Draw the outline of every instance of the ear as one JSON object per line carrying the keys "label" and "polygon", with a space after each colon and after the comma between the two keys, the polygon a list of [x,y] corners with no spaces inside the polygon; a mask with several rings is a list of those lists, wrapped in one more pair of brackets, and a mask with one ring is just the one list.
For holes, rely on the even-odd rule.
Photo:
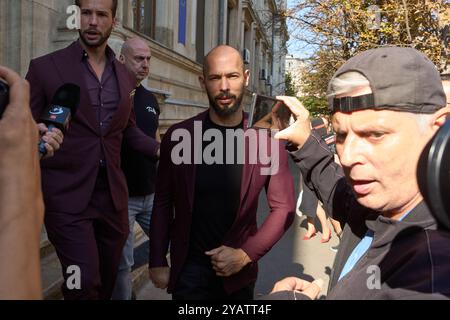
{"label": "ear", "polygon": [[244,71],[244,76],[245,86],[247,87],[249,83],[250,75],[250,69],[249,71],[248,69]]}
{"label": "ear", "polygon": [[436,131],[441,127],[443,126],[447,119],[450,115],[450,107],[445,107],[440,109],[433,115],[435,115],[433,123],[433,129]]}
{"label": "ear", "polygon": [[205,90],[206,89],[205,80],[204,76],[202,75],[201,74],[198,78],[200,84],[202,88],[203,89]]}
{"label": "ear", "polygon": [[120,54],[119,61],[120,63],[124,64],[125,62],[125,58],[123,54]]}
{"label": "ear", "polygon": [[118,24],[118,20],[117,17],[114,17],[113,20],[113,28],[116,28]]}

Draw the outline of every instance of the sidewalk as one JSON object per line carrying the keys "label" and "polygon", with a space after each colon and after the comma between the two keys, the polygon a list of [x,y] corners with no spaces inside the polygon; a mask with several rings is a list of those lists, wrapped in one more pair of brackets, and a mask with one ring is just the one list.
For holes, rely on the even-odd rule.
{"label": "sidewalk", "polygon": [[[283,237],[259,262],[259,273],[257,282],[255,288],[255,298],[270,292],[275,282],[285,277],[294,276],[307,280],[311,280],[320,278],[324,281],[324,285],[321,298],[324,298],[327,292],[330,274],[335,255],[335,253],[329,249],[338,243],[337,237],[333,234],[330,242],[322,244],[320,241],[322,235],[320,232],[313,238],[307,241],[301,240],[306,232],[306,218],[296,216],[295,221]],[[156,289],[149,281],[137,293],[137,299],[142,300],[164,300],[171,299],[171,296],[167,294],[165,290]],[[262,192],[259,199],[258,220],[259,225],[263,222],[269,211],[266,201],[265,192]],[[298,187],[298,169],[291,162],[291,169],[294,179],[294,185]]]}
{"label": "sidewalk", "polygon": [[[255,287],[255,298],[268,293],[272,288],[275,282],[285,277],[294,276],[307,280],[311,280],[321,278],[324,282],[324,286],[320,298],[325,298],[327,292],[330,274],[335,255],[329,248],[339,242],[334,234],[330,242],[324,244],[320,243],[321,233],[318,233],[313,239],[306,241],[302,240],[306,230],[304,226],[306,222],[304,217],[300,218],[296,217],[294,223],[285,235],[259,263],[259,271],[258,280]],[[137,293],[137,300],[167,300],[171,299],[171,295],[167,294],[165,290],[161,290],[154,287],[150,282],[146,282]]]}

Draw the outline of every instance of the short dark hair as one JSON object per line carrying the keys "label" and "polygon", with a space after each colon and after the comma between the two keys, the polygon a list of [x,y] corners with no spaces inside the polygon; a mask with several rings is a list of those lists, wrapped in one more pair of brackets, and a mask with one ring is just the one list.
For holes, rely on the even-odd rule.
{"label": "short dark hair", "polygon": [[[118,3],[118,0],[112,0],[112,11],[113,19],[116,15]],[[76,5],[81,8],[81,0],[75,0],[75,5]]]}

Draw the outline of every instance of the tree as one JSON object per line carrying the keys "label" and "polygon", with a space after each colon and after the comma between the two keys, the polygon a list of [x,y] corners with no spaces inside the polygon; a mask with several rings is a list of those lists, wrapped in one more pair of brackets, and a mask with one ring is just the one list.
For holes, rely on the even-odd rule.
{"label": "tree", "polygon": [[285,95],[290,96],[296,96],[297,94],[297,90],[296,90],[292,75],[288,70],[285,75]]}
{"label": "tree", "polygon": [[310,113],[311,116],[315,117],[329,114],[330,112],[328,108],[327,99],[322,97],[310,96],[304,96],[299,98],[299,99],[305,107]]}
{"label": "tree", "polygon": [[347,60],[356,54],[362,51],[384,45],[411,46],[423,52],[443,71],[449,63],[449,50],[446,38],[442,36],[444,28],[448,29],[450,10],[450,3],[446,0],[302,0],[285,13],[292,27],[290,37],[299,40],[312,54],[302,75],[302,91],[308,96],[325,97],[328,83],[335,71]]}
{"label": "tree", "polygon": [[328,114],[328,110],[327,101],[325,98],[312,95],[303,95],[299,97],[297,96],[298,94],[297,88],[296,88],[292,74],[289,72],[287,72],[285,78],[285,95],[292,96],[296,96],[310,112],[312,116],[316,116]]}

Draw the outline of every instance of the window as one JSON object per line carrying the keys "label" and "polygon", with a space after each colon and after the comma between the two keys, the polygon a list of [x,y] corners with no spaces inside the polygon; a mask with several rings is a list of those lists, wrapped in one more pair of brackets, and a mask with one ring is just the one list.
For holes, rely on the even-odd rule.
{"label": "window", "polygon": [[226,42],[229,46],[230,45],[231,23],[231,17],[233,8],[229,6],[228,5],[227,12],[227,27]]}
{"label": "window", "polygon": [[155,4],[156,0],[132,0],[131,6],[133,15],[132,18],[132,23],[130,23],[130,27],[134,30],[138,32],[153,38],[155,37]]}
{"label": "window", "polygon": [[187,7],[186,0],[179,0],[179,18],[178,39],[178,43],[180,43],[184,45],[186,45],[186,25]]}
{"label": "window", "polygon": [[201,64],[203,64],[205,53],[205,43],[204,45],[205,39],[205,0],[199,0],[197,1],[196,28],[196,61]]}

